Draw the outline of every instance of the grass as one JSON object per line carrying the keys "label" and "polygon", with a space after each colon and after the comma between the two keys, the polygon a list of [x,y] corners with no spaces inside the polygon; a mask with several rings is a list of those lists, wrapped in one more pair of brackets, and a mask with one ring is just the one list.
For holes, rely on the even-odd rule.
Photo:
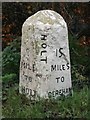
{"label": "grass", "polygon": [[60,100],[48,99],[49,100],[42,99],[39,101],[31,101],[28,99],[23,95],[19,94],[18,89],[18,85],[16,84],[15,83],[12,87],[8,88],[4,88],[3,95],[3,100],[2,115],[6,118],[44,118],[48,117],[47,118],[51,117],[56,118],[60,117],[61,118],[88,118],[88,92],[90,91],[86,86],[82,89],[78,91],[79,90],[74,90],[73,96],[67,96],[69,97],[58,99]]}

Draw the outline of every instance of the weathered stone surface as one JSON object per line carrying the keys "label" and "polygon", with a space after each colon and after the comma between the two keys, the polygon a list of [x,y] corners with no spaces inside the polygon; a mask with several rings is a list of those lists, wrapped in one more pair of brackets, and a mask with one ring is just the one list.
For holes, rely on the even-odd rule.
{"label": "weathered stone surface", "polygon": [[66,95],[70,93],[72,85],[71,86],[70,58],[69,53],[68,36],[68,32],[66,23],[62,17],[62,16],[55,12],[50,10],[44,10],[37,12],[37,13],[30,17],[24,22],[22,30],[22,38],[21,53],[20,72],[20,84],[19,82],[20,89],[20,93],[25,93],[27,97],[34,98],[35,98],[38,96],[46,98],[48,98],[48,95],[56,98],[57,97],[62,95],[62,94]]}

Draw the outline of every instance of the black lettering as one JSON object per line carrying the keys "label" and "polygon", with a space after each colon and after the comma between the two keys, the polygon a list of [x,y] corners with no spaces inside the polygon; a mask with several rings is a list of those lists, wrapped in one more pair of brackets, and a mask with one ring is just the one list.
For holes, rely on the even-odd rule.
{"label": "black lettering", "polygon": [[57,57],[57,53],[58,53],[56,48],[56,55]]}
{"label": "black lettering", "polygon": [[57,64],[57,68],[59,66],[59,70],[62,71],[62,65],[58,65]]}
{"label": "black lettering", "polygon": [[47,35],[41,35],[41,40],[46,40]]}
{"label": "black lettering", "polygon": [[57,65],[57,70],[61,69],[60,68],[60,65]]}
{"label": "black lettering", "polygon": [[57,80],[57,82],[58,84],[60,77],[59,77],[55,79]]}
{"label": "black lettering", "polygon": [[30,82],[32,82],[32,77],[31,77],[27,75],[26,76],[24,71],[23,70],[24,80],[28,81],[27,80]]}
{"label": "black lettering", "polygon": [[60,71],[62,71],[62,65],[60,65]]}
{"label": "black lettering", "polygon": [[65,65],[63,63],[62,68],[62,70],[65,70]]}
{"label": "black lettering", "polygon": [[24,62],[23,60],[21,63],[21,69],[22,67],[30,70],[31,70],[30,65],[29,64]]}
{"label": "black lettering", "polygon": [[22,93],[25,94],[32,96],[30,97],[35,97],[37,92],[37,91],[27,88],[26,88],[22,86],[21,89]]}
{"label": "black lettering", "polygon": [[66,88],[66,93],[70,92],[69,91],[69,88]]}
{"label": "black lettering", "polygon": [[58,95],[59,91],[58,93],[58,90],[55,91],[55,96]]}
{"label": "black lettering", "polygon": [[62,65],[57,65],[57,70],[58,70],[62,71],[61,66]]}
{"label": "black lettering", "polygon": [[65,89],[62,89],[62,93],[65,93]]}
{"label": "black lettering", "polygon": [[65,94],[66,93],[70,92],[71,96],[72,94],[72,89],[70,88],[65,88],[67,89],[63,89],[52,91],[48,92],[48,96],[51,97],[59,96],[60,94],[60,96]]}
{"label": "black lettering", "polygon": [[40,46],[43,46],[41,47],[45,49],[47,47],[46,43],[44,43]]}
{"label": "black lettering", "polygon": [[60,96],[62,94],[62,90],[60,88],[59,93]]}
{"label": "black lettering", "polygon": [[69,63],[67,63],[66,66],[67,66],[67,70],[70,68]]}
{"label": "black lettering", "polygon": [[64,76],[61,77],[61,82],[64,82]]}
{"label": "black lettering", "polygon": [[41,61],[45,61],[47,64],[47,56],[45,59],[41,59]]}
{"label": "black lettering", "polygon": [[45,50],[43,51],[41,51],[41,57],[42,55],[42,54],[48,52]]}
{"label": "black lettering", "polygon": [[61,57],[62,57],[63,53],[61,50],[63,50],[63,48],[61,48],[60,47],[59,52],[61,55],[58,56]]}
{"label": "black lettering", "polygon": [[26,94],[29,94],[29,88],[26,88]]}
{"label": "black lettering", "polygon": [[56,65],[51,65],[51,71],[55,70],[56,72]]}

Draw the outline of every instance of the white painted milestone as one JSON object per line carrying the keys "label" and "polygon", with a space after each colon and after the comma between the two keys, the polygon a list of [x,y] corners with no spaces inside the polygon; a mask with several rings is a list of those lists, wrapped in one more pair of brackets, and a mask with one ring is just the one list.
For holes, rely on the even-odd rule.
{"label": "white painted milestone", "polygon": [[32,99],[37,99],[39,95],[39,97],[43,97],[45,98],[52,97],[56,98],[61,96],[64,95],[68,95],[72,93],[71,75],[70,58],[69,51],[68,36],[68,32],[67,25],[62,16],[55,12],[56,11],[48,10],[43,10],[41,11],[40,11],[35,14],[27,19],[24,23],[22,29],[22,33],[21,52],[20,71],[20,78],[19,89],[20,93],[22,93],[26,94],[26,96]]}

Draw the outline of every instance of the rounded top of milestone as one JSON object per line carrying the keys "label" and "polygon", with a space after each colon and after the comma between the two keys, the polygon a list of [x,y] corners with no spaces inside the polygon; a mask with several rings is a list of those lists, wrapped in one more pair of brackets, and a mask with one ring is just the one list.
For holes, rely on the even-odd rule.
{"label": "rounded top of milestone", "polygon": [[32,25],[36,24],[40,25],[44,24],[48,24],[53,25],[54,24],[58,24],[62,26],[66,27],[66,24],[62,16],[58,13],[52,10],[41,10],[39,11],[33,15],[31,16],[27,19],[26,20],[23,25],[23,27],[29,25],[30,25],[34,24]]}

